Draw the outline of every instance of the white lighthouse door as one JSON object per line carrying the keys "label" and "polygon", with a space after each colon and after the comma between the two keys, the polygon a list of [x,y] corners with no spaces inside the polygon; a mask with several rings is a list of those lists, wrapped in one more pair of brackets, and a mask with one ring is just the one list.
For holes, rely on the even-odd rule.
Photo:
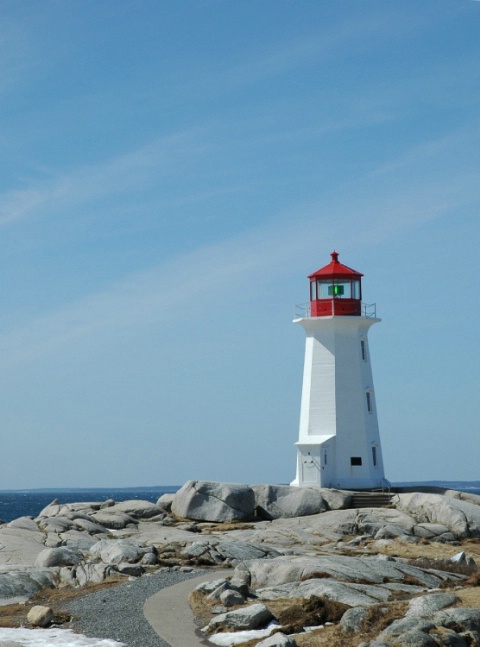
{"label": "white lighthouse door", "polygon": [[305,448],[302,452],[301,463],[302,472],[301,481],[302,484],[308,486],[320,486],[320,449],[317,447],[313,447],[308,449]]}

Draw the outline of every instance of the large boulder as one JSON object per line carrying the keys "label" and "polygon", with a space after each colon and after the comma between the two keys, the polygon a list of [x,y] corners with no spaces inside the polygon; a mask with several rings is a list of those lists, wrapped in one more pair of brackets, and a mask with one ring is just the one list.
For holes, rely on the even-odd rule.
{"label": "large boulder", "polygon": [[265,626],[268,622],[272,620],[273,616],[265,605],[259,603],[215,616],[202,631],[205,633],[210,634],[228,629],[235,631],[250,630]]}
{"label": "large boulder", "polygon": [[375,640],[367,645],[373,647],[380,645],[388,647],[466,647],[473,644],[477,644],[480,636],[480,609],[476,608],[458,608],[438,611],[428,617],[420,616],[410,616],[393,621]]}
{"label": "large boulder", "polygon": [[24,516],[13,520],[6,525],[5,527],[31,531],[38,532],[38,527],[36,523],[32,517]]}
{"label": "large boulder", "polygon": [[339,490],[332,488],[319,488],[318,490],[323,499],[325,500],[330,510],[343,510],[349,508],[353,497],[351,492]]}
{"label": "large boulder", "polygon": [[117,503],[107,509],[109,514],[114,514],[118,513],[125,514],[136,519],[148,519],[165,514],[165,510],[160,506],[148,501],[140,500],[129,500]]}
{"label": "large boulder", "polygon": [[32,626],[45,627],[51,624],[53,620],[54,616],[53,610],[49,607],[41,605],[34,605],[30,610],[27,615],[27,620]]}
{"label": "large boulder", "polygon": [[73,521],[65,517],[55,516],[57,517],[43,517],[39,518],[38,523],[38,527],[42,530],[48,533],[62,533],[66,531],[72,527]]}
{"label": "large boulder", "polygon": [[457,631],[480,631],[480,608],[468,608],[458,607],[456,608],[441,610],[433,615],[433,620],[436,625],[451,628]]}
{"label": "large boulder", "polygon": [[344,613],[339,623],[341,628],[343,632],[348,633],[359,633],[361,629],[367,615],[367,608],[360,606],[353,606]]}
{"label": "large boulder", "polygon": [[306,516],[325,512],[329,507],[318,489],[296,487],[277,485],[252,485],[251,487],[255,494],[255,506],[257,514],[260,518],[268,520],[282,518],[286,518]]}
{"label": "large boulder", "polygon": [[[283,556],[270,559],[259,559],[251,560],[238,564],[234,572],[234,578],[240,578],[254,588],[278,586],[286,583],[304,581],[311,578],[322,579],[333,578],[342,582],[347,582],[367,584],[384,584],[388,582],[396,582],[401,583],[407,577],[409,581],[414,580],[417,585],[433,588],[438,586],[441,581],[441,577],[438,573],[412,566],[400,561],[390,561],[373,557],[353,557],[342,555],[324,555],[320,556]],[[444,573],[445,578],[450,574]]]}
{"label": "large boulder", "polygon": [[170,512],[173,501],[175,494],[176,493],[163,493],[165,494],[161,495],[157,501],[156,505],[160,507],[167,512]]}
{"label": "large boulder", "polygon": [[91,547],[89,553],[93,557],[99,558],[104,564],[119,564],[123,562],[135,563],[141,559],[145,553],[152,552],[152,547],[147,548],[142,547],[133,541],[121,540],[110,540],[102,539]]}
{"label": "large boulder", "polygon": [[53,567],[72,566],[80,563],[82,559],[82,555],[80,551],[71,549],[66,547],[58,547],[54,548],[47,548],[40,552],[36,559],[35,566],[40,567],[46,567],[50,568]]}
{"label": "large boulder", "polygon": [[189,481],[175,494],[172,504],[172,513],[177,517],[200,521],[219,522],[250,520],[254,516],[255,498],[254,491],[248,485],[202,481]]}
{"label": "large boulder", "polygon": [[399,494],[396,507],[415,518],[419,524],[427,523],[440,524],[447,527],[455,538],[480,537],[480,506],[463,500],[442,495],[417,492]]}
{"label": "large boulder", "polygon": [[241,561],[255,559],[261,559],[278,556],[282,553],[264,544],[254,544],[240,541],[224,540],[220,540],[215,537],[202,537],[202,538],[187,544],[179,553],[183,559],[192,560],[197,563],[214,565],[217,564],[236,564]]}
{"label": "large boulder", "polygon": [[459,598],[452,593],[444,592],[416,597],[410,600],[406,616],[424,616],[429,617],[434,613],[442,609],[452,606],[458,602]]}
{"label": "large boulder", "polygon": [[24,597],[28,598],[37,592],[44,588],[53,588],[58,584],[59,576],[55,569],[37,569],[21,572],[14,572],[0,573],[0,598]]}
{"label": "large boulder", "polygon": [[465,492],[453,490],[445,490],[444,495],[449,497],[463,500],[476,505],[480,505],[480,495],[469,492]]}
{"label": "large boulder", "polygon": [[297,600],[301,598],[309,599],[313,596],[332,600],[351,607],[362,607],[387,602],[393,592],[384,586],[353,583],[344,583],[331,578],[313,578],[302,581],[297,581],[266,588],[260,588],[255,591],[258,600],[270,601],[280,599],[286,599]]}
{"label": "large boulder", "polygon": [[11,522],[0,527],[0,569],[8,569],[8,570],[32,567],[34,564],[37,556],[45,547],[45,534],[36,526],[24,520],[18,525]]}
{"label": "large boulder", "polygon": [[132,516],[120,511],[116,512],[111,508],[106,508],[92,514],[91,519],[96,523],[108,529],[119,530],[129,527],[133,527],[137,524],[137,520]]}
{"label": "large boulder", "polygon": [[103,563],[91,563],[87,562],[78,565],[75,567],[64,567],[60,569],[59,575],[62,583],[74,587],[80,587],[90,583],[98,583],[103,581],[117,571],[116,566],[111,565],[107,565]]}
{"label": "large boulder", "polygon": [[43,517],[51,517],[72,515],[71,518],[76,514],[89,514],[93,511],[98,510],[104,505],[100,502],[84,502],[63,504],[56,499],[48,505],[39,513],[38,518]]}

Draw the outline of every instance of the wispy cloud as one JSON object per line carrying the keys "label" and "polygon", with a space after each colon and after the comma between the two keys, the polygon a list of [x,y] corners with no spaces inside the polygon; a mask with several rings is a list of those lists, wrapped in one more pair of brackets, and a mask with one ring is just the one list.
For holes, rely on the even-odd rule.
{"label": "wispy cloud", "polygon": [[[303,271],[306,258],[316,262],[320,247],[333,247],[341,241],[343,251],[353,248],[372,248],[453,211],[462,200],[462,194],[456,178],[450,186],[439,187],[434,183],[418,187],[406,195],[400,186],[395,195],[382,193],[368,196],[352,189],[346,197],[328,196],[315,203],[297,206],[290,214],[282,214],[283,226],[271,227],[265,224],[261,227],[179,256],[172,260],[130,275],[127,279],[113,284],[107,289],[75,301],[0,336],[0,352],[3,372],[14,366],[65,353],[72,348],[84,347],[89,348],[101,347],[105,340],[122,339],[126,336],[138,336],[145,327],[170,326],[185,319],[185,295],[189,295],[189,307],[194,309],[197,319],[209,318],[212,304],[227,303],[232,293],[254,300],[269,290],[267,277],[275,277],[275,284],[287,277],[300,262]],[[312,231],[322,231],[321,240],[311,235]],[[192,271],[195,277],[195,290],[192,296]]]}
{"label": "wispy cloud", "polygon": [[120,196],[128,191],[140,191],[162,177],[174,175],[189,160],[196,158],[205,152],[206,143],[195,132],[190,131],[159,138],[136,150],[118,156],[104,162],[76,169],[69,173],[51,171],[51,176],[42,168],[43,179],[25,180],[25,188],[12,190],[0,195],[0,225],[4,225],[36,215],[43,211],[54,212],[67,206],[84,204],[109,195]]}
{"label": "wispy cloud", "polygon": [[4,7],[0,9],[0,95],[11,90],[21,84],[26,74],[30,75],[38,67],[38,58],[33,55],[31,40],[27,31],[23,25],[19,24],[8,15],[8,10]]}

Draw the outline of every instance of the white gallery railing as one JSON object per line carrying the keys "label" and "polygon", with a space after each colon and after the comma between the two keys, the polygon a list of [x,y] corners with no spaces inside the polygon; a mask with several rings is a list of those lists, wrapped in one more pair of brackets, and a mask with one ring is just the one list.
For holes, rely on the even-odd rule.
{"label": "white gallery railing", "polygon": [[[306,303],[294,305],[294,318],[311,318],[311,302]],[[362,302],[361,305],[361,316],[368,318],[376,318],[376,303],[369,304]]]}

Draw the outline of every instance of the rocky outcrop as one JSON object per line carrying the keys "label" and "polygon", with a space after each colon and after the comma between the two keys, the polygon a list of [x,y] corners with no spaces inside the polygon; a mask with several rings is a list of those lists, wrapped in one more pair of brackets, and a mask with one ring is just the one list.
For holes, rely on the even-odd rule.
{"label": "rocky outcrop", "polygon": [[415,519],[418,524],[432,523],[447,528],[454,538],[480,537],[480,506],[467,501],[437,494],[414,492],[398,495],[397,508],[404,511]]}
{"label": "rocky outcrop", "polygon": [[364,647],[376,647],[380,645],[387,647],[414,647],[418,646],[431,647],[467,647],[473,644],[477,644],[480,637],[480,609],[464,608],[457,608],[439,611],[428,617],[424,616],[408,617],[393,622],[380,634],[375,641],[369,643]]}
{"label": "rocky outcrop", "polygon": [[0,598],[28,598],[44,588],[54,588],[61,582],[57,569],[32,569],[27,571],[20,571],[0,573]]}
{"label": "rocky outcrop", "polygon": [[163,509],[164,511],[169,512],[171,511],[171,508],[175,494],[176,493],[166,493],[162,495],[161,495],[157,501],[156,505]]}
{"label": "rocky outcrop", "polygon": [[251,520],[254,516],[255,500],[254,491],[247,485],[224,483],[201,481],[188,481],[174,496],[171,509],[173,514],[177,517],[201,521],[220,522]]}
{"label": "rocky outcrop", "polygon": [[281,518],[289,518],[317,514],[324,512],[330,507],[320,493],[319,489],[272,485],[253,485],[252,488],[255,494],[255,507],[256,513],[259,518],[269,520]]}
{"label": "rocky outcrop", "polygon": [[73,550],[66,547],[58,547],[56,548],[46,548],[38,555],[35,562],[35,566],[40,567],[53,567],[70,566],[79,564],[83,556],[80,550]]}
{"label": "rocky outcrop", "polygon": [[[244,603],[253,597],[256,603],[242,607],[242,617],[248,617],[249,609],[256,610],[262,601],[268,609],[268,602],[281,600],[284,610],[275,618],[281,631],[285,618],[298,616],[299,600],[305,600],[309,606],[314,600],[337,604],[336,621],[341,617],[339,628],[341,633],[358,633],[364,631],[369,607],[380,609],[377,614],[386,612],[391,601],[398,599],[398,593],[403,597],[412,596],[404,618],[392,621],[367,647],[413,647],[424,645],[435,647],[467,647],[477,642],[477,620],[480,616],[480,610],[449,609],[460,601],[453,592],[434,592],[424,596],[418,594],[449,583],[453,586],[463,581],[466,576],[439,570],[412,566],[402,560],[369,556],[355,557],[344,555],[324,555],[315,557],[284,556],[267,560],[252,560],[240,563],[235,569],[231,582],[235,582],[235,589],[249,592],[244,598]],[[208,634],[239,629],[231,618],[231,613],[237,614],[237,610],[216,615],[203,631]],[[226,577],[200,586],[196,589],[219,601],[230,585]],[[257,644],[278,645],[272,635],[269,639]],[[301,630],[294,625],[287,626],[288,633]],[[279,645],[290,644],[278,635]],[[262,626],[271,620],[265,617]],[[288,608],[287,600],[293,601]],[[315,610],[314,617],[320,617]]]}
{"label": "rocky outcrop", "polygon": [[268,560],[254,560],[239,564],[234,571],[234,579],[253,589],[257,598],[266,601],[270,600],[308,598],[312,596],[324,597],[352,607],[365,607],[388,601],[400,591],[414,595],[427,589],[435,588],[447,581],[454,583],[463,580],[459,575],[411,566],[402,561],[381,559],[374,557],[356,557],[333,555],[326,555],[319,557],[281,557]]}
{"label": "rocky outcrop", "polygon": [[208,635],[214,633],[221,628],[223,630],[228,629],[232,631],[250,630],[266,626],[273,618],[272,614],[264,604],[254,604],[247,607],[239,609],[215,616],[202,631]]}
{"label": "rocky outcrop", "polygon": [[123,563],[123,562],[132,563],[138,562],[145,554],[153,552],[153,548],[140,546],[137,542],[133,541],[110,539],[112,540],[102,540],[92,546],[89,551],[90,556],[98,559],[103,563],[111,565]]}
{"label": "rocky outcrop", "polygon": [[[112,501],[73,504],[51,503],[35,519],[24,517],[0,526],[0,597],[28,597],[42,588],[63,585],[78,586],[101,581],[110,576],[138,577],[157,568],[235,567],[233,580],[210,593],[220,607],[229,612],[233,606],[247,606],[252,592],[265,604],[278,599],[292,600],[319,596],[352,607],[367,608],[379,603],[386,604],[398,596],[412,597],[432,588],[461,582],[462,576],[436,569],[414,567],[402,560],[369,556],[364,553],[385,550],[391,545],[419,546],[437,542],[458,542],[461,538],[477,537],[480,527],[480,507],[470,498],[422,493],[404,493],[395,498],[397,507],[349,509],[351,493],[331,490],[262,485],[251,486],[190,481],[174,495],[155,504],[138,500],[119,503]],[[471,556],[457,548],[452,558],[458,570],[476,568]],[[353,616],[345,621],[350,627],[359,622],[359,614]],[[414,605],[407,615],[413,618],[420,613]]]}
{"label": "rocky outcrop", "polygon": [[[380,609],[379,614],[386,612],[391,598],[395,599],[398,594],[412,597],[404,617],[394,621],[369,643],[363,643],[364,647],[413,647],[424,645],[435,647],[467,647],[477,642],[480,616],[480,609],[451,609],[460,599],[452,592],[437,592],[418,596],[420,592],[435,589],[448,582],[452,585],[462,582],[465,576],[438,570],[411,566],[402,560],[336,555],[325,555],[316,557],[285,556],[268,560],[253,560],[238,564],[230,581],[235,582],[234,589],[248,592],[247,596],[243,595],[244,603],[253,597],[256,601],[248,606],[216,615],[203,631],[209,635],[218,631],[236,631],[249,627],[248,623],[236,619],[255,617],[259,610],[266,608],[271,600],[282,600],[284,610],[275,618],[281,631],[256,645],[291,645],[281,636],[282,623],[286,617],[295,617],[299,600],[304,599],[311,605],[313,600],[337,603],[337,621],[340,616],[339,629],[341,633],[358,633],[364,631],[369,607]],[[231,585],[227,577],[216,581],[199,585],[196,590],[220,601]],[[264,627],[273,619],[265,614],[260,621],[251,624],[249,628]],[[290,609],[286,603],[289,598],[292,602]],[[296,625],[289,625],[287,633]]]}
{"label": "rocky outcrop", "polygon": [[277,556],[282,553],[266,545],[243,542],[238,542],[211,537],[197,540],[191,543],[181,550],[181,556],[186,559],[191,559],[198,563],[205,565],[223,565],[228,564],[233,565],[244,560],[259,559],[264,559]]}
{"label": "rocky outcrop", "polygon": [[410,601],[406,615],[408,617],[421,617],[423,616],[428,617],[437,611],[454,605],[461,600],[453,593],[433,593],[429,595],[416,597]]}

